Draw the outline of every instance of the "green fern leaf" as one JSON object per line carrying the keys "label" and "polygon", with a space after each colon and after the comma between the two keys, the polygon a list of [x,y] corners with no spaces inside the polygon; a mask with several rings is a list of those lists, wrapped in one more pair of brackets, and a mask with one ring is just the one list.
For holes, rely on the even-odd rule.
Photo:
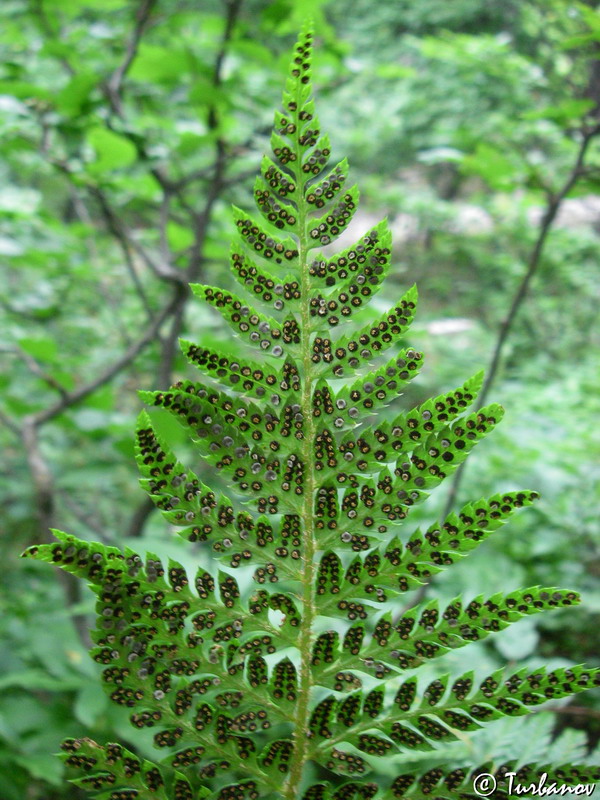
{"label": "green fern leaf", "polygon": [[[579,602],[575,591],[538,587],[446,604],[428,600],[402,612],[403,596],[470,553],[519,509],[535,502],[538,493],[517,489],[471,503],[425,531],[401,531],[412,506],[422,502],[499,422],[504,410],[495,403],[469,413],[483,382],[480,372],[451,391],[380,420],[381,409],[394,404],[421,367],[424,356],[403,341],[416,312],[417,290],[412,286],[388,311],[369,319],[362,313],[384,282],[391,265],[391,236],[384,220],[335,256],[319,253],[348,227],[358,206],[358,189],[347,186],[348,162],[344,159],[330,167],[331,146],[315,115],[310,86],[311,31],[300,34],[272,139],[274,159],[265,156],[253,191],[259,218],[235,207],[231,269],[242,294],[197,283],[193,292],[222,316],[236,339],[234,355],[182,339],[182,351],[202,376],[201,382],[182,380],[166,391],[140,393],[144,402],[172,413],[188,434],[198,458],[228,484],[228,497],[204,484],[155,431],[149,414],[139,417],[136,448],[142,486],[170,525],[207,556],[194,576],[176,562],[93,543],[55,530],[56,543],[30,547],[24,555],[54,564],[87,581],[98,598],[91,656],[102,667],[102,682],[112,701],[126,710],[134,729],[151,729],[156,755],[150,762],[116,744],[100,745],[87,739],[67,740],[63,757],[77,784],[102,800],[258,800],[368,800],[476,797],[472,782],[485,772],[498,783],[494,797],[507,798],[506,777],[513,771],[522,784],[543,774],[563,784],[588,783],[599,776],[585,767],[485,764],[475,770],[435,768],[423,773],[401,769],[420,751],[445,759],[441,746],[500,718],[527,714],[533,706],[596,686],[599,673],[583,666],[492,674],[478,684],[473,672],[421,681],[419,666],[499,631],[524,616]],[[382,760],[393,757],[394,775]]]}

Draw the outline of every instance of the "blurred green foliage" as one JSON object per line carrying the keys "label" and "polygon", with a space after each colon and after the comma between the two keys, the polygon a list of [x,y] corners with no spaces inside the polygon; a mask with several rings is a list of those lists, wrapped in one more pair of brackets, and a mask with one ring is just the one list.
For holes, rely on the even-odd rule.
{"label": "blurred green foliage", "polygon": [[[574,170],[581,137],[600,121],[600,14],[594,4],[560,0],[401,0],[394,2],[211,0],[202,4],[172,0],[4,0],[0,7],[0,226],[1,480],[3,582],[0,603],[0,791],[1,800],[66,800],[80,795],[65,785],[60,764],[52,755],[66,735],[132,742],[126,716],[106,704],[79,633],[92,600],[44,568],[17,558],[26,545],[46,537],[49,523],[91,539],[176,555],[181,546],[147,507],[137,486],[132,443],[138,389],[162,386],[187,372],[177,348],[177,335],[221,342],[225,332],[188,297],[186,281],[201,278],[228,287],[229,203],[245,204],[267,137],[291,42],[305,13],[315,16],[321,39],[315,66],[320,115],[338,153],[347,153],[364,194],[355,230],[388,213],[395,233],[396,267],[390,293],[417,280],[422,298],[412,343],[429,354],[428,364],[407,402],[445,391],[489,362],[501,326],[533,254],[548,207],[571,175],[573,180],[548,231],[534,279],[507,338],[492,396],[509,411],[502,428],[471,457],[458,500],[524,485],[541,490],[543,500],[431,589],[441,597],[516,588],[521,585],[562,583],[584,593],[582,608],[522,623],[469,654],[474,669],[542,657],[557,665],[593,659],[600,616],[598,510],[600,382],[597,367],[600,151],[593,137],[580,170]],[[466,761],[482,761],[492,746],[517,757],[529,746],[541,760],[558,751],[582,758],[600,736],[599,713],[592,697],[577,700],[574,713],[543,713],[464,744]],[[567,724],[570,728],[552,745],[552,737]],[[443,511],[442,495],[432,513]]]}

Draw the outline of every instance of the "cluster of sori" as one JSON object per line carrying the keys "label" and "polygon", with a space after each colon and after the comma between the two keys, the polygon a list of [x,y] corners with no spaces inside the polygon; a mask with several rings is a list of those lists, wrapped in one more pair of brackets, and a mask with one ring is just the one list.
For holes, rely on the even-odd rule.
{"label": "cluster of sori", "polygon": [[[519,715],[543,702],[590,688],[598,682],[597,672],[580,667],[495,674],[477,680],[472,672],[418,683],[413,671],[431,660],[502,629],[526,615],[579,602],[576,592],[540,587],[446,603],[425,600],[408,610],[401,597],[470,553],[515,512],[537,500],[533,491],[506,491],[469,504],[423,532],[399,532],[410,511],[462,463],[470,451],[501,420],[502,408],[494,404],[473,410],[483,379],[478,373],[457,388],[402,412],[386,410],[421,369],[424,355],[401,341],[414,315],[417,295],[413,287],[385,313],[364,311],[382,285],[390,267],[391,239],[384,221],[335,257],[320,252],[348,226],[358,202],[358,190],[346,187],[347,161],[328,167],[331,145],[321,131],[310,95],[309,71],[312,34],[305,30],[299,40],[271,143],[276,161],[265,157],[254,194],[262,222],[235,208],[236,237],[231,256],[232,275],[259,307],[225,289],[197,285],[193,291],[219,312],[241,342],[235,356],[184,340],[183,351],[203,381],[181,380],[166,391],[142,393],[142,398],[161,413],[173,414],[188,433],[202,466],[216,476],[212,489],[179,460],[155,430],[150,414],[142,413],[135,443],[143,487],[170,525],[202,556],[202,566],[192,577],[178,563],[84,541],[57,531],[57,543],[30,548],[25,555],[53,563],[89,582],[98,599],[92,654],[112,701],[125,708],[135,729],[151,729],[158,762],[152,765],[118,745],[71,739],[64,744],[66,764],[80,774],[74,781],[104,800],[256,800],[260,797],[311,800],[368,800],[372,798],[463,798],[476,772],[440,770],[407,774],[401,763],[417,751],[432,751],[501,716]],[[593,779],[591,771],[569,766],[542,769],[569,784]],[[529,764],[518,771],[524,781],[539,771]],[[484,769],[501,778],[510,763]]]}

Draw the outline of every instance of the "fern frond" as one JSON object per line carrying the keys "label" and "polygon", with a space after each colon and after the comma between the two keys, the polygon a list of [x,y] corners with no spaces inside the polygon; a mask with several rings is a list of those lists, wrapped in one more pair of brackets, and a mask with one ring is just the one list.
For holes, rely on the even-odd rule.
{"label": "fern frond", "polygon": [[[98,599],[91,657],[102,666],[102,682],[113,702],[127,709],[134,729],[152,728],[157,764],[142,760],[119,745],[101,746],[87,739],[67,740],[64,757],[77,782],[101,800],[259,800],[371,800],[473,797],[473,779],[487,771],[499,783],[495,798],[508,797],[500,784],[514,764],[403,774],[402,764],[420,750],[441,756],[438,744],[461,737],[500,717],[521,715],[547,700],[586,690],[597,683],[597,673],[584,667],[495,673],[476,686],[473,672],[439,677],[422,687],[411,670],[502,629],[526,615],[578,603],[575,591],[537,587],[446,604],[426,600],[404,612],[405,595],[470,553],[520,509],[536,501],[537,492],[514,489],[471,503],[423,532],[401,531],[411,507],[423,501],[500,421],[504,410],[495,403],[469,413],[482,384],[482,373],[410,410],[394,410],[390,419],[377,418],[419,372],[424,356],[403,339],[416,313],[417,287],[410,288],[388,311],[367,317],[363,311],[382,286],[391,266],[391,238],[385,219],[336,256],[320,253],[348,227],[358,205],[358,189],[348,186],[348,164],[345,158],[330,166],[331,146],[315,114],[310,85],[311,31],[305,28],[298,41],[272,139],[274,159],[265,156],[253,193],[259,217],[234,207],[235,236],[230,264],[242,294],[198,283],[191,289],[220,314],[235,336],[235,354],[182,339],[183,353],[202,375],[202,382],[181,379],[166,391],[140,393],[145,402],[173,415],[187,432],[197,458],[228,483],[228,496],[205,485],[157,434],[147,413],[139,416],[136,449],[143,487],[171,526],[203,552],[203,567],[192,577],[179,563],[87,542],[56,530],[56,543],[29,548],[24,555],[51,563],[89,582]],[[556,769],[528,765],[514,770],[523,783],[545,771],[563,784],[594,780],[595,772],[570,765]],[[389,755],[399,767],[394,778],[381,765]]]}

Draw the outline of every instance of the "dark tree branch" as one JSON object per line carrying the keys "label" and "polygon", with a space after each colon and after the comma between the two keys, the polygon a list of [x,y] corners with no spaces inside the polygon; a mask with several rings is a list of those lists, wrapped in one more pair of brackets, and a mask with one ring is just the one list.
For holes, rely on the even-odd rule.
{"label": "dark tree branch", "polygon": [[174,362],[178,351],[178,342],[183,326],[185,307],[188,298],[185,295],[179,303],[171,320],[170,328],[163,340],[163,343],[157,377],[158,389],[167,389],[172,382],[172,378]]}
{"label": "dark tree branch", "polygon": [[67,394],[66,388],[52,376],[46,373],[34,358],[24,351],[19,348],[17,352],[22,361],[23,361],[32,374],[39,378],[51,388],[59,393],[64,398]]}
{"label": "dark tree branch", "polygon": [[[219,135],[215,143],[215,156],[213,169],[206,176],[211,178],[204,204],[200,212],[193,215],[194,238],[185,275],[185,284],[181,288],[170,329],[162,344],[161,358],[157,377],[159,388],[167,388],[172,381],[173,370],[178,348],[178,340],[184,324],[185,308],[190,295],[186,285],[198,279],[204,260],[204,247],[215,203],[227,185],[225,178],[227,159],[225,143]],[[230,0],[227,4],[227,17],[220,47],[215,60],[213,71],[213,86],[217,89],[221,86],[223,62],[229,45],[242,4],[242,0]],[[130,536],[140,536],[149,517],[154,509],[154,504],[146,497],[137,508],[131,518],[128,530]],[[210,130],[217,130],[219,123],[217,109],[213,104],[208,113],[208,125]],[[186,184],[176,187],[170,184],[167,188],[163,187],[166,195],[170,192],[179,192]]]}
{"label": "dark tree branch", "polygon": [[568,705],[551,707],[547,709],[542,708],[538,709],[530,709],[534,713],[542,713],[545,711],[550,711],[554,713],[567,715],[582,716],[600,720],[600,711],[583,706]]}
{"label": "dark tree branch", "polygon": [[[127,262],[130,257],[130,250],[134,251],[153,273],[163,280],[178,284],[186,284],[185,278],[169,264],[155,261],[137,241],[125,224],[119,219],[118,215],[111,205],[105,192],[96,184],[87,184],[88,193],[98,202],[103,217],[109,231],[118,243],[124,253],[127,265],[135,281],[139,281],[136,274],[134,265]],[[72,173],[67,164],[59,159],[50,159],[50,163],[63,174],[72,179]],[[146,158],[145,153],[138,143],[137,150],[140,158]],[[141,285],[138,290],[144,291]]]}
{"label": "dark tree branch", "polygon": [[[203,209],[194,217],[194,242],[191,249],[185,280],[189,283],[197,281],[204,259],[204,247],[215,203],[225,188],[225,175],[227,160],[225,143],[221,136],[216,136],[214,168]],[[222,69],[224,60],[242,4],[242,0],[230,0],[227,4],[227,17],[220,47],[216,57],[213,72],[213,86],[217,91],[222,83]],[[180,307],[175,314],[170,332],[164,344],[160,378],[164,381],[171,372],[177,350],[177,344],[183,323],[185,304],[189,295],[187,293],[181,297]],[[217,130],[219,123],[217,108],[213,103],[208,112],[208,125],[210,130]]]}
{"label": "dark tree branch", "polygon": [[171,184],[171,188],[175,191],[179,191],[183,189],[191,183],[197,180],[207,180],[211,175],[211,167],[205,168],[207,167],[190,172],[190,173],[175,181]]}
{"label": "dark tree branch", "polygon": [[[136,289],[150,318],[150,322],[144,334],[127,348],[120,358],[107,368],[95,379],[73,391],[69,392],[51,382],[44,373],[37,369],[37,362],[27,364],[31,369],[49,384],[61,392],[60,400],[44,410],[25,416],[20,427],[2,413],[0,419],[10,430],[19,435],[23,443],[36,497],[36,507],[42,538],[48,541],[50,529],[54,526],[55,504],[55,491],[51,471],[43,455],[39,440],[39,428],[107,383],[128,366],[147,345],[157,336],[163,323],[177,312],[181,293],[180,284],[176,283],[175,290],[170,302],[157,314],[153,316],[142,287],[135,272],[124,229],[118,224],[118,217],[111,215],[110,207],[107,203],[102,209],[113,236],[120,245]],[[110,77],[104,87],[108,103],[113,112],[122,117],[122,92],[123,82],[136,56],[142,36],[157,0],[142,0],[137,11],[135,24],[127,45],[123,60]],[[79,602],[79,583],[69,574],[61,571],[58,578],[63,587],[69,606]],[[37,14],[42,30],[49,39],[56,40],[58,36],[45,13],[42,0],[35,0]],[[70,172],[66,164],[60,163],[50,157],[48,133],[43,126],[42,153],[69,177]],[[89,647],[86,619],[78,615],[74,617],[75,627],[84,645]],[[150,170],[164,190],[168,190],[168,180],[159,169]],[[59,61],[69,76],[75,76],[77,72],[65,57],[60,57]],[[143,151],[139,157],[147,158]]]}
{"label": "dark tree branch", "polygon": [[[562,203],[584,172],[585,157],[592,139],[600,133],[600,125],[582,130],[582,137],[573,166],[562,186],[556,193],[548,193],[547,204],[539,226],[538,234],[527,262],[527,268],[514,296],[506,316],[501,325],[483,386],[475,407],[478,411],[484,404],[498,371],[504,346],[509,335],[517,315],[527,295],[530,284],[539,267],[547,239]],[[465,460],[454,473],[442,517],[447,517],[453,509],[461,484],[467,462]],[[409,602],[399,613],[397,619],[418,604],[426,597],[431,581],[417,589]]]}
{"label": "dark tree branch", "polygon": [[144,530],[146,522],[151,515],[155,507],[150,499],[147,495],[139,504],[132,515],[128,527],[127,533],[129,537],[137,537],[141,536]]}
{"label": "dark tree branch", "polygon": [[[512,300],[506,316],[501,324],[483,386],[476,405],[476,411],[483,406],[498,372],[504,347],[519,311],[526,297],[531,283],[539,268],[547,239],[563,202],[584,172],[584,162],[590,143],[600,132],[600,125],[582,130],[582,136],[574,164],[566,180],[557,192],[549,194],[545,211],[540,222],[538,233],[534,245],[527,261],[527,268]],[[454,475],[445,506],[444,516],[448,515],[454,506],[462,480],[467,462],[463,462]]]}
{"label": "dark tree branch", "polygon": [[137,54],[141,40],[157,0],[142,0],[136,15],[136,22],[128,42],[124,58],[120,65],[116,68],[108,80],[106,86],[108,98],[114,113],[121,117],[123,116],[122,99],[122,92],[123,82]]}
{"label": "dark tree branch", "polygon": [[41,530],[45,540],[47,540],[51,528],[55,527],[54,512],[53,482],[51,472],[41,452],[38,436],[37,425],[33,415],[29,415],[23,419],[22,428],[20,432],[25,449],[29,468],[34,480],[34,485],[37,497],[36,512],[37,510]]}
{"label": "dark tree branch", "polygon": [[109,382],[135,359],[144,348],[154,340],[166,319],[173,315],[177,302],[176,296],[155,317],[142,336],[136,341],[123,353],[121,357],[103,371],[93,380],[66,394],[57,402],[51,406],[30,416],[31,422],[35,427],[39,427],[62,413],[68,408],[78,403],[101,387]]}
{"label": "dark tree branch", "polygon": [[111,207],[106,194],[96,185],[88,189],[100,204],[102,212],[108,224],[108,216],[111,220],[109,227],[111,232],[119,241],[124,253],[133,250],[152,272],[160,279],[178,285],[187,286],[184,276],[177,270],[173,268],[167,260],[155,260],[136,240],[130,231],[119,218]]}
{"label": "dark tree branch", "polygon": [[171,216],[171,194],[163,190],[163,196],[161,200],[159,214],[159,238],[161,259],[164,264],[171,264],[171,250],[169,245],[167,232],[169,220]]}
{"label": "dark tree branch", "polygon": [[149,319],[153,319],[153,312],[148,300],[145,290],[138,276],[131,254],[129,243],[130,238],[125,232],[124,225],[113,212],[105,198],[104,194],[98,187],[94,187],[89,189],[96,199],[99,205],[102,215],[109,230],[113,237],[117,242],[122,252],[127,269],[141,303]]}
{"label": "dark tree branch", "polygon": [[[48,39],[55,41],[60,38],[60,31],[55,31],[52,26],[45,10],[43,0],[35,0],[34,5],[34,9],[40,24],[41,29]],[[64,56],[61,56],[57,58],[70,77],[76,76],[76,71]]]}
{"label": "dark tree branch", "polygon": [[[30,473],[32,477],[36,501],[35,505],[42,541],[51,541],[51,529],[55,527],[55,507],[53,478],[47,463],[41,451],[37,427],[33,414],[24,418],[20,434],[25,452]],[[57,578],[63,589],[69,607],[77,605],[81,599],[80,588],[80,582],[71,574],[60,570]],[[87,622],[84,615],[73,614],[73,624],[82,643],[87,649],[90,645]]]}
{"label": "dark tree branch", "polygon": [[19,427],[4,411],[0,409],[0,422],[9,430],[18,437],[21,438],[21,431]]}
{"label": "dark tree branch", "polygon": [[0,297],[0,306],[6,313],[14,316],[20,319],[28,320],[34,322],[39,322],[39,317],[35,313],[15,308],[8,303],[5,299]]}
{"label": "dark tree branch", "polygon": [[[96,273],[99,277],[98,282],[98,288],[107,304],[112,305],[110,293],[106,288],[102,279],[103,272],[101,259],[99,255],[94,235],[86,236],[87,244]],[[71,195],[74,209],[80,220],[92,230],[95,228],[94,223],[83,200],[79,195],[74,184],[71,187]],[[128,331],[122,320],[118,308],[113,316],[115,327],[118,331],[125,346],[130,346],[131,340]]]}
{"label": "dark tree branch", "polygon": [[101,542],[107,543],[106,530],[99,520],[94,518],[88,509],[81,506],[77,503],[68,491],[57,489],[56,492],[61,498],[65,505],[78,521],[98,536]]}

